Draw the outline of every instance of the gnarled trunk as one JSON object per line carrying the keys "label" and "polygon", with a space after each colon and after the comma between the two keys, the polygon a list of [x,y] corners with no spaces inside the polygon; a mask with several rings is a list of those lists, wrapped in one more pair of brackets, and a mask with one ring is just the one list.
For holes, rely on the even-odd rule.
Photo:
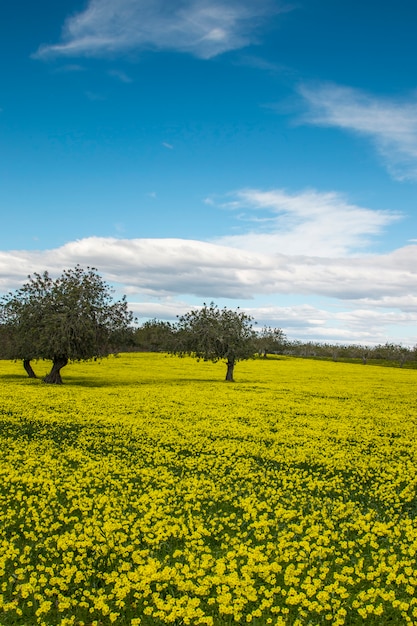
{"label": "gnarled trunk", "polygon": [[29,378],[36,378],[36,375],[33,369],[32,368],[30,361],[30,359],[24,359],[23,362],[23,366],[28,375]]}
{"label": "gnarled trunk", "polygon": [[235,363],[234,359],[230,359],[230,357],[227,362],[227,371],[225,380],[229,382],[234,382],[234,380],[233,376]]}
{"label": "gnarled trunk", "polygon": [[43,379],[45,383],[54,384],[63,384],[62,377],[61,379],[60,371],[63,367],[67,365],[68,361],[68,358],[64,356],[54,357],[53,361],[53,365],[51,370],[49,374]]}

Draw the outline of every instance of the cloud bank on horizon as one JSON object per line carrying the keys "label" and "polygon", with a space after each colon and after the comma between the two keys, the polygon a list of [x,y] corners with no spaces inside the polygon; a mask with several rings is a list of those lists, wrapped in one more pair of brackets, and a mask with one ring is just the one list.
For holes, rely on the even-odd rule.
{"label": "cloud bank on horizon", "polygon": [[[417,277],[416,265],[417,245],[411,245],[387,254],[345,258],[276,254],[254,252],[201,241],[173,239],[121,239],[92,237],[68,243],[57,249],[38,251],[20,251],[0,252],[0,288],[4,291],[24,282],[27,266],[34,272],[42,272],[47,266],[52,274],[77,264],[99,267],[104,277],[128,295],[133,310],[141,317],[170,319],[190,308],[183,300],[184,296],[194,296],[203,300],[230,299],[250,301],[260,297],[294,294],[306,296],[318,296],[335,301],[333,314],[312,305],[244,307],[260,322],[282,326],[288,331],[303,326],[302,334],[314,331],[318,337],[332,339],[335,334],[349,342],[383,342],[387,325],[394,323],[402,325],[406,333],[414,329],[417,300],[415,289]],[[341,302],[353,309],[349,312],[335,310]],[[366,331],[358,326],[366,322]]]}
{"label": "cloud bank on horizon", "polygon": [[278,6],[270,0],[231,0],[224,2],[217,0],[172,0],[168,3],[164,0],[90,0],[85,11],[69,17],[64,25],[61,42],[53,45],[42,45],[35,54],[35,58],[44,58],[56,56],[95,56],[100,57],[123,53],[133,50],[172,50],[188,53],[203,59],[209,59],[225,52],[241,48],[257,41],[257,26],[270,15],[278,12]]}
{"label": "cloud bank on horizon", "polygon": [[[176,239],[125,239],[90,237],[67,243],[59,248],[46,250],[0,252],[0,283],[2,290],[11,289],[25,280],[27,267],[31,267],[33,272],[42,272],[46,266],[57,273],[64,267],[78,263],[98,266],[108,279],[123,286],[128,293],[143,293],[154,297],[186,294],[202,297],[240,298],[251,299],[259,294],[317,294],[345,300],[365,300],[379,302],[384,306],[388,295],[389,307],[397,302],[399,307],[412,306],[416,299],[413,293],[417,276],[415,264],[417,245],[407,246],[390,253],[345,258],[253,252],[207,242]],[[404,293],[408,290],[409,299],[404,298]],[[14,273],[10,275],[10,267],[14,267]]]}

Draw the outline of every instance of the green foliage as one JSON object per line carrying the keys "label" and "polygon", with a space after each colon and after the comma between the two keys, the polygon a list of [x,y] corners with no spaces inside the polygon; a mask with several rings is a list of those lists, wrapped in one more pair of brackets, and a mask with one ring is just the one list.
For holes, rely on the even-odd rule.
{"label": "green foliage", "polygon": [[256,335],[254,342],[255,349],[259,354],[263,354],[266,358],[267,353],[281,353],[285,348],[287,341],[284,332],[279,328],[273,328],[269,326],[264,326]]}
{"label": "green foliage", "polygon": [[359,362],[365,364],[372,364],[387,365],[403,367],[415,368],[417,357],[417,347],[409,348],[400,344],[386,343],[387,344],[373,346],[357,344],[339,344],[293,341],[286,344],[284,353],[293,356],[300,356],[304,358],[327,359],[331,359],[335,361],[354,362]]}
{"label": "green foliage", "polygon": [[175,331],[173,325],[168,322],[153,319],[147,321],[136,330],[134,334],[134,341],[136,346],[141,350],[155,352],[161,351],[168,352],[172,348]]}
{"label": "green foliage", "polygon": [[35,358],[50,359],[55,362],[59,361],[62,367],[70,360],[84,360],[96,357],[103,357],[115,351],[126,333],[132,320],[132,315],[128,310],[125,298],[117,302],[113,301],[111,288],[93,268],[82,269],[78,264],[74,269],[64,270],[61,276],[54,280],[47,272],[29,276],[29,281],[16,291],[3,297],[0,304],[0,316],[4,338],[4,347],[5,357],[29,360]]}
{"label": "green foliage", "polygon": [[1,338],[2,356],[6,358],[29,359],[40,357],[38,345],[43,341],[41,336],[45,321],[45,314],[53,286],[53,281],[46,271],[43,275],[36,274],[32,277],[28,276],[30,281],[14,293],[10,293],[2,298],[0,302],[0,320],[2,324]]}
{"label": "green foliage", "polygon": [[174,347],[171,351],[180,356],[190,355],[198,359],[215,362],[225,360],[228,365],[227,380],[233,380],[233,367],[237,361],[247,359],[253,356],[254,350],[254,340],[255,334],[252,327],[252,317],[239,310],[234,311],[226,308],[220,309],[212,302],[208,307],[205,303],[201,309],[193,310],[180,317],[177,325],[176,342]]}

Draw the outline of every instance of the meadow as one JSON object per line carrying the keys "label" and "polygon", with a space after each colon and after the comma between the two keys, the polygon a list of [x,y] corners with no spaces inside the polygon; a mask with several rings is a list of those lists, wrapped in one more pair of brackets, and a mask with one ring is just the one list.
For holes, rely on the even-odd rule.
{"label": "meadow", "polygon": [[[224,383],[225,366],[156,354],[124,354],[98,362],[75,363],[63,368],[64,386],[53,386],[25,378],[21,363],[0,361],[0,626],[128,626],[197,625],[220,626],[240,624],[288,626],[417,624],[417,446],[416,371],[279,357],[241,362],[236,367],[236,384]],[[48,363],[33,364],[39,376],[49,371]]]}

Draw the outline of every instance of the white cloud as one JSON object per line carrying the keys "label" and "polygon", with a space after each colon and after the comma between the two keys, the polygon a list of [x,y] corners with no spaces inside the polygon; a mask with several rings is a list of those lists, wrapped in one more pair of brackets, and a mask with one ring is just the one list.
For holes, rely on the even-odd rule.
{"label": "white cloud", "polygon": [[261,19],[279,11],[276,0],[227,0],[169,0],[90,0],[84,11],[68,18],[63,28],[62,41],[56,45],[42,45],[34,56],[40,58],[62,55],[67,56],[105,56],[118,54],[137,49],[166,50],[175,50],[188,53],[203,59],[214,57],[227,51],[244,47],[256,41],[256,32]]}
{"label": "white cloud", "polygon": [[361,298],[361,305],[369,308],[373,310],[376,308],[381,309],[383,308],[388,309],[395,309],[400,310],[406,313],[409,313],[415,317],[417,317],[416,313],[417,309],[417,295],[407,294],[409,295],[403,295],[400,294],[396,295],[387,295],[374,299],[370,297]]}
{"label": "white cloud", "polygon": [[403,337],[407,336],[406,344],[412,345],[416,339],[415,331],[416,317],[415,313],[394,310],[382,311],[378,309],[366,308],[360,303],[358,308],[354,308],[350,302],[351,307],[344,309],[339,305],[333,304],[330,310],[312,305],[270,306],[243,309],[248,313],[255,317],[259,324],[283,327],[288,336],[302,340],[312,340],[326,342],[331,342],[372,344],[385,343],[389,340],[394,340],[387,329],[393,326],[401,329]]}
{"label": "white cloud", "polygon": [[206,298],[252,299],[259,294],[298,294],[327,296],[344,300],[358,300],[366,298],[382,303],[384,298],[403,298],[408,294],[415,298],[417,279],[415,262],[417,246],[407,246],[389,254],[350,258],[327,258],[304,255],[293,256],[281,254],[274,255],[251,252],[195,240],[169,239],[124,239],[92,237],[72,242],[53,250],[0,252],[0,285],[3,291],[25,280],[29,270],[41,272],[45,269],[55,272],[76,264],[95,266],[108,280],[120,284],[132,294],[137,293],[158,297],[186,294]]}
{"label": "white cloud", "polygon": [[229,195],[228,201],[222,205],[233,209],[248,210],[252,212],[241,215],[241,219],[245,219],[257,223],[251,232],[218,238],[216,242],[224,245],[273,254],[278,253],[333,257],[355,253],[370,244],[371,238],[379,234],[382,229],[401,216],[388,211],[372,210],[351,204],[340,194],[335,192],[325,193],[309,190],[292,195],[281,189],[267,191],[248,189]]}
{"label": "white cloud", "polygon": [[[16,251],[0,252],[0,291],[5,292],[19,287],[27,278],[28,273],[49,271],[53,276],[76,264],[96,267],[106,280],[114,284],[120,293],[126,293],[132,308],[140,317],[156,317],[160,319],[172,319],[188,310],[192,304],[221,300],[231,307],[240,306],[253,315],[260,324],[269,323],[282,327],[289,336],[314,340],[378,343],[393,339],[412,345],[417,342],[416,330],[417,324],[416,306],[417,276],[416,266],[417,246],[408,246],[394,251],[389,254],[350,258],[330,258],[302,255],[257,253],[200,241],[173,239],[124,239],[92,237],[70,242],[59,248],[41,251]],[[292,298],[295,293],[305,304],[284,306],[281,302]],[[327,304],[317,308],[317,297]]]}
{"label": "white cloud", "polygon": [[[306,341],[376,345],[390,341],[411,346],[415,345],[417,340],[416,329],[416,314],[411,312],[407,313],[396,310],[382,311],[378,309],[350,308],[345,309],[333,303],[329,310],[309,304],[284,306],[261,303],[257,306],[241,306],[241,310],[252,316],[257,321],[259,329],[264,325],[282,328],[288,338]],[[178,316],[183,314],[191,308],[196,308],[195,304],[191,305],[183,299],[179,300],[172,298],[159,301],[130,302],[130,306],[139,320],[154,318],[175,321]],[[229,306],[234,307],[233,302]]]}
{"label": "white cloud", "polygon": [[404,101],[370,96],[356,89],[330,84],[323,84],[315,86],[304,85],[300,87],[300,92],[308,104],[310,111],[304,120],[309,123],[324,126],[335,127],[354,132],[367,137],[374,143],[392,176],[399,180],[417,179],[417,99],[415,95],[408,101]]}
{"label": "white cloud", "polygon": [[136,316],[140,319],[151,319],[176,320],[177,317],[180,316],[190,309],[190,304],[184,300],[166,297],[168,298],[161,298],[156,301],[146,301],[140,302],[130,301],[129,305]]}

